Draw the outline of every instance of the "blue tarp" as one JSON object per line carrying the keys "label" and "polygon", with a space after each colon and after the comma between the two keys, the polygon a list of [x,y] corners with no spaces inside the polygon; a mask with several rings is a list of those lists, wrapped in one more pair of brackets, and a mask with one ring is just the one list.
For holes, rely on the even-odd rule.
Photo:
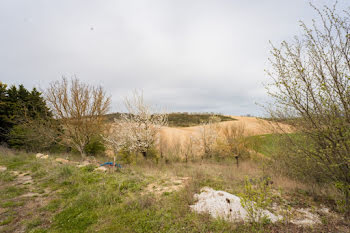
{"label": "blue tarp", "polygon": [[[106,162],[100,165],[101,166],[107,166],[105,165],[113,166],[113,162]],[[116,163],[115,166],[116,167],[122,168],[122,166],[120,164]]]}

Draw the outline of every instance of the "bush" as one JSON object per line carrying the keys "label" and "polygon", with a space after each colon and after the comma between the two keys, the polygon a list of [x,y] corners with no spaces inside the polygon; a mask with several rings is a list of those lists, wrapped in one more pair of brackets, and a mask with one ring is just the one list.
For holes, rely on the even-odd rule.
{"label": "bush", "polygon": [[[275,145],[276,146],[274,150],[271,155],[275,169],[279,171],[283,174],[295,179],[299,180],[307,184],[318,184],[318,185],[331,182],[330,177],[329,178],[321,166],[308,157],[301,153],[301,148],[306,147],[313,147],[313,142],[307,137],[301,134],[294,134],[290,135],[281,135]],[[292,141],[289,139],[291,137]]]}
{"label": "bush", "polygon": [[343,194],[343,200],[345,204],[347,215],[350,219],[350,106],[350,80],[349,76],[350,68],[349,57],[350,25],[350,8],[337,10],[336,4],[331,7],[324,6],[321,10],[312,5],[318,15],[318,20],[314,20],[310,28],[304,22],[300,23],[303,33],[301,37],[295,37],[291,43],[283,41],[279,47],[272,46],[270,61],[272,67],[268,73],[271,79],[267,86],[268,93],[274,100],[270,110],[273,119],[286,120],[300,133],[302,140],[290,137],[291,145],[289,157],[304,169],[303,171],[297,166],[288,169],[295,169],[305,174],[312,173],[312,177],[321,183],[323,179],[334,184]]}
{"label": "bush", "polygon": [[247,177],[245,180],[244,193],[241,194],[241,204],[248,214],[249,221],[253,223],[259,223],[263,224],[271,221],[263,214],[263,210],[265,210],[272,205],[272,196],[270,185],[270,179],[268,178],[250,180],[249,181]]}
{"label": "bush", "polygon": [[104,153],[106,149],[104,145],[102,137],[98,136],[94,136],[91,141],[85,146],[85,152],[89,155],[97,155],[102,154]]}
{"label": "bush", "polygon": [[134,161],[134,157],[135,157],[133,153],[129,150],[127,148],[123,148],[118,152],[117,157],[117,161],[120,160],[126,164],[130,164]]}

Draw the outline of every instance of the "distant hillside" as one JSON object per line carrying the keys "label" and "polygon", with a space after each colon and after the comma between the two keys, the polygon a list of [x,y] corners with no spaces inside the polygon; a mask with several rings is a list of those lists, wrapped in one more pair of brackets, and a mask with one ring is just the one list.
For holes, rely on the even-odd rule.
{"label": "distant hillside", "polygon": [[[226,116],[207,113],[170,113],[168,117],[169,125],[171,127],[186,127],[195,126],[200,124],[209,120],[210,117],[214,115],[218,117],[223,121],[228,121],[237,120],[233,118]],[[112,122],[114,118],[120,118],[121,113],[114,113],[106,115],[107,119]]]}

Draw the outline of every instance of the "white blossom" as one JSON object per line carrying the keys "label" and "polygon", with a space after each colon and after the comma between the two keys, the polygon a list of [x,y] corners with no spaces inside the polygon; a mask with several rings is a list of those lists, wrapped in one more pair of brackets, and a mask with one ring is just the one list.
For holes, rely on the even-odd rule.
{"label": "white blossom", "polygon": [[131,151],[140,152],[146,157],[147,151],[158,143],[160,129],[167,124],[167,114],[155,111],[152,107],[144,102],[143,93],[139,93],[135,91],[133,94],[132,98],[126,98],[124,102],[128,112],[121,114],[120,119],[114,119],[114,122],[111,126],[109,135],[106,139],[111,145],[115,151],[119,151],[123,147]]}

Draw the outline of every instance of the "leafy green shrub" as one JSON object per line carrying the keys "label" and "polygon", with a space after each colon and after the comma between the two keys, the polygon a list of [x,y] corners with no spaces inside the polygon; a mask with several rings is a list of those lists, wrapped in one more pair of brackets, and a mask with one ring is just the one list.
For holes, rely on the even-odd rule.
{"label": "leafy green shrub", "polygon": [[313,141],[305,135],[299,134],[291,134],[287,135],[280,135],[275,148],[271,156],[273,160],[275,169],[276,171],[280,171],[281,173],[290,177],[301,181],[308,184],[321,184],[329,182],[330,178],[324,170],[324,167],[317,163],[312,159],[304,155],[303,151],[302,153],[303,148],[309,148],[306,150],[313,150],[315,146]]}
{"label": "leafy green shrub", "polygon": [[57,129],[54,127],[55,123],[53,120],[39,119],[33,120],[26,120],[26,122],[15,125],[8,134],[8,143],[9,147],[17,149],[23,149],[27,151],[35,151],[33,152],[42,151],[46,151],[50,150],[51,146],[53,146],[57,136]]}
{"label": "leafy green shrub", "polygon": [[269,222],[268,217],[263,214],[263,210],[265,210],[272,205],[272,196],[271,189],[269,184],[270,180],[269,178],[249,180],[247,177],[245,180],[244,193],[240,194],[241,198],[241,204],[248,214],[248,218],[250,222],[255,223],[261,223],[261,224]]}
{"label": "leafy green shrub", "polygon": [[[117,156],[117,160],[120,160],[124,163],[127,164],[131,164],[133,162],[134,158],[134,154],[127,149],[127,148],[123,148],[118,152]],[[116,161],[118,162],[120,161]]]}
{"label": "leafy green shrub", "polygon": [[154,147],[149,148],[147,151],[147,157],[148,159],[152,159],[156,161],[157,163],[160,157],[158,150],[153,146]]}
{"label": "leafy green shrub", "polygon": [[102,154],[104,153],[106,149],[104,145],[103,140],[101,136],[94,136],[91,141],[85,146],[85,152],[89,155],[95,155]]}
{"label": "leafy green shrub", "polygon": [[349,40],[349,8],[344,9],[335,5],[318,8],[311,4],[318,16],[309,27],[304,22],[300,23],[302,31],[301,36],[296,36],[292,42],[283,41],[278,47],[272,45],[271,51],[269,75],[271,79],[266,85],[269,96],[273,98],[270,108],[271,117],[280,121],[287,120],[294,130],[300,132],[304,140],[300,141],[290,138],[294,149],[290,156],[302,161],[300,165],[307,169],[303,171],[297,166],[293,168],[305,173],[314,173],[311,177],[317,182],[332,184],[342,193],[346,209],[346,217],[350,219],[350,110],[349,105],[350,101],[349,54],[345,52],[349,49],[349,44],[343,40]]}

